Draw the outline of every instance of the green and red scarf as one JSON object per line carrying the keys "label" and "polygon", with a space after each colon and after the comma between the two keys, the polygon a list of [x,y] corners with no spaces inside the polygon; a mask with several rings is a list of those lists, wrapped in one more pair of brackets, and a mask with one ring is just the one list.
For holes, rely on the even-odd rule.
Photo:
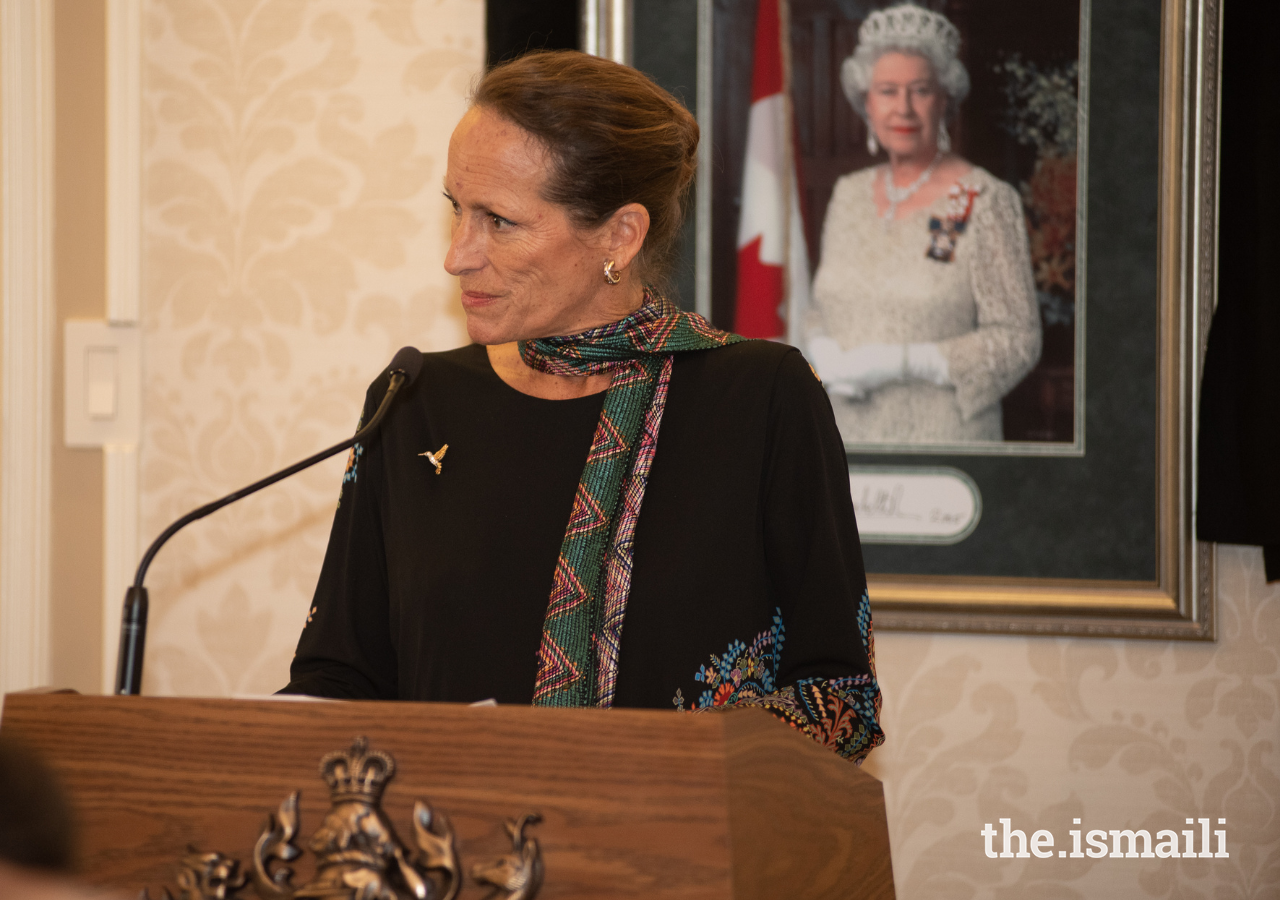
{"label": "green and red scarf", "polygon": [[533,703],[542,706],[612,706],[615,689],[620,637],[630,587],[635,529],[654,455],[675,353],[716,348],[743,340],[740,336],[717,330],[699,316],[681,311],[668,301],[647,291],[641,308],[619,322],[574,335],[521,342],[518,348],[526,365],[549,374],[583,376],[610,372],[612,378],[577,490],[556,566],[540,644]]}

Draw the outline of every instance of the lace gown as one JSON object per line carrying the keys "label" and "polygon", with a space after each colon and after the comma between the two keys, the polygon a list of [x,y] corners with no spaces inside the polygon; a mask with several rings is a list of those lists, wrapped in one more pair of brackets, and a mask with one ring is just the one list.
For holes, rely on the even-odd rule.
{"label": "lace gown", "polygon": [[876,212],[872,189],[881,167],[872,167],[842,177],[835,186],[824,225],[821,263],[814,282],[814,316],[810,330],[827,334],[847,349],[866,343],[936,342],[948,364],[952,387],[913,381],[891,383],[859,400],[831,396],[842,435],[850,443],[914,443],[1002,441],[1001,400],[1039,360],[1041,331],[1022,206],[1015,189],[977,166],[958,182],[974,194],[967,220],[955,235],[953,256],[948,262],[927,256],[931,243],[930,218],[946,221],[949,197],[887,224]]}

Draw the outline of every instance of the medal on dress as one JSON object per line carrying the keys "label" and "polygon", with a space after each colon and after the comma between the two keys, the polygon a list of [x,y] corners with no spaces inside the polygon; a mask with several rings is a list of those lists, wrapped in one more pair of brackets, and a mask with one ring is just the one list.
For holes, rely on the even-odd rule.
{"label": "medal on dress", "polygon": [[449,445],[446,443],[438,450],[433,453],[429,451],[418,454],[418,455],[426,458],[435,468],[435,474],[439,475],[442,471],[442,463]]}
{"label": "medal on dress", "polygon": [[947,264],[953,260],[958,238],[964,233],[973,209],[974,200],[982,191],[981,187],[967,185],[958,182],[949,189],[947,209],[944,217],[931,217],[929,221],[930,245],[926,252],[926,257]]}

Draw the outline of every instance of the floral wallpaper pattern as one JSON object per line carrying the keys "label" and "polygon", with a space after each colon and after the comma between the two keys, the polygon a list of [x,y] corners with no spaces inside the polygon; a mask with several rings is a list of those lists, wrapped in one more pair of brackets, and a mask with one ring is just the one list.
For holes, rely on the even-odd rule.
{"label": "floral wallpaper pattern", "polygon": [[[1223,546],[1218,551],[1218,642],[1212,643],[877,634],[877,655],[887,741],[869,757],[865,768],[885,783],[897,894],[905,900],[928,898],[1154,898],[1219,900],[1280,897],[1280,585],[1265,585],[1259,549]],[[1057,849],[1071,850],[1069,830],[1161,830],[1195,829],[1185,819],[1204,817],[1226,832],[1227,858],[1060,858]],[[989,822],[1002,834],[1001,817],[1029,836],[1041,828],[1055,836],[1051,858],[987,858],[980,832]]]}
{"label": "floral wallpaper pattern", "polygon": [[[465,109],[465,94],[483,61],[483,1],[472,0],[146,0],[144,63],[144,351],[146,382],[142,461],[142,538],[147,541],[181,513],[337,441],[354,430],[365,388],[402,344],[441,350],[466,341],[454,286],[441,267],[450,213],[439,193],[451,125]],[[293,645],[305,618],[340,484],[342,456],[233,506],[181,533],[158,557],[149,577],[153,605],[146,690],[155,693],[206,694],[265,693],[284,685]]]}
{"label": "floral wallpaper pattern", "polygon": [[[148,541],[177,515],[344,437],[354,428],[364,388],[401,344],[440,350],[466,341],[454,286],[439,266],[447,241],[448,209],[438,195],[448,134],[483,58],[482,0],[145,0],[145,425],[142,461],[142,538]],[[1211,644],[878,633],[877,654],[888,741],[865,764],[885,784],[898,895],[905,900],[984,898],[1153,898],[1221,900],[1280,897],[1280,587],[1264,585],[1259,551],[1225,546],[1218,551],[1219,641]],[[266,693],[283,685],[293,645],[305,620],[341,479],[341,456],[205,520],[178,536],[158,557],[149,577],[153,605],[146,692],[156,694],[219,695]],[[1045,828],[1066,848],[1070,829],[1184,829],[1185,818],[1226,818],[1228,858],[987,858],[980,830],[1005,818],[1028,835]]]}

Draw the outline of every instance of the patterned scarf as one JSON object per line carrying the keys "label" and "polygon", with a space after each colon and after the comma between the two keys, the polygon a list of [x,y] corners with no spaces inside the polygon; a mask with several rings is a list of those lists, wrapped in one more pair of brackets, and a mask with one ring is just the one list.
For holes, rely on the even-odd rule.
{"label": "patterned scarf", "polygon": [[718,330],[697,315],[686,313],[646,289],[643,306],[619,322],[574,335],[520,342],[521,358],[531,367],[551,374],[581,376],[609,372],[612,378],[577,490],[556,566],[539,649],[533,704],[543,706],[611,706],[614,698],[622,622],[631,585],[632,554],[635,528],[654,455],[675,353],[721,347],[744,339]]}

